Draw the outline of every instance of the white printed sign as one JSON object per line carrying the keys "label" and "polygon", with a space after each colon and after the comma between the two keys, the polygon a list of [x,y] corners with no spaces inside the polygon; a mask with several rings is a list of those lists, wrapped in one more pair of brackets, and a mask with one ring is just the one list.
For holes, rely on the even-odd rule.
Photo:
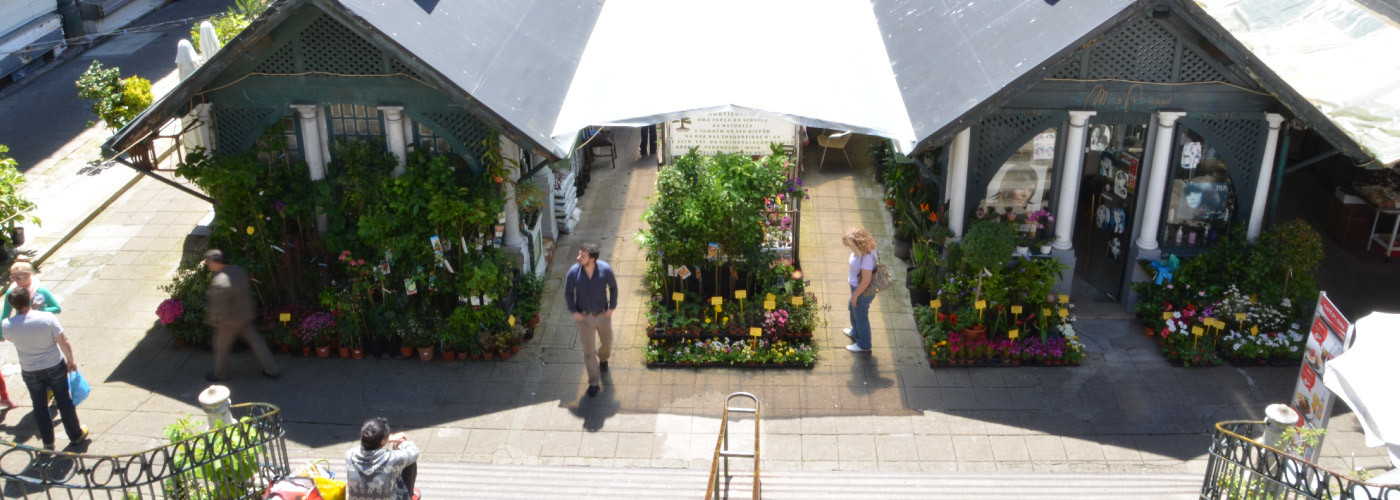
{"label": "white printed sign", "polygon": [[796,146],[798,126],[790,122],[734,111],[726,111],[703,116],[667,121],[667,139],[670,156],[684,156],[692,147],[699,147],[698,154],[711,155],[719,152],[766,156],[772,153],[770,144],[775,143]]}

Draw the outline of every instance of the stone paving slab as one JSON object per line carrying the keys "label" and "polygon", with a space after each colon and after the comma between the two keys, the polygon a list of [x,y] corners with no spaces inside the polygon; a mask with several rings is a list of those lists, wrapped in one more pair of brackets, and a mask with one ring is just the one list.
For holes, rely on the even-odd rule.
{"label": "stone paving slab", "polygon": [[[714,446],[723,396],[736,391],[754,392],[763,402],[764,467],[774,470],[837,470],[950,472],[1202,472],[1211,424],[1224,419],[1259,418],[1264,405],[1287,396],[1296,370],[1270,367],[1181,369],[1168,366],[1130,318],[1082,320],[1081,331],[1090,351],[1082,367],[929,368],[920,352],[903,287],[894,287],[874,302],[875,350],[856,356],[844,351],[845,312],[836,306],[825,314],[830,326],[815,332],[821,358],[814,369],[649,369],[642,366],[641,280],[624,278],[624,322],[616,326],[618,343],[601,395],[587,399],[575,332],[558,294],[573,254],[561,250],[551,263],[540,328],[520,354],[504,362],[309,359],[278,353],[285,374],[278,382],[261,378],[250,353],[235,354],[231,387],[236,401],[268,401],[284,408],[292,457],[341,457],[363,419],[381,414],[412,435],[432,461],[707,469]],[[39,275],[63,302],[62,320],[73,339],[79,363],[96,388],[78,413],[94,430],[93,452],[128,452],[158,444],[162,426],[199,409],[194,400],[212,363],[209,352],[175,347],[153,314],[164,294],[156,288],[171,277],[186,244],[180,235],[206,214],[208,204],[144,178],[44,265]],[[600,168],[581,203],[587,215],[576,232],[558,241],[565,250],[594,239],[622,277],[635,277],[643,261],[632,240],[655,175],[655,166],[625,159],[616,169]],[[806,176],[814,194],[802,226],[809,248],[829,247],[849,221],[864,221],[889,253],[890,224],[879,208],[831,201],[879,192],[866,170],[830,169]],[[1363,447],[1355,418],[1344,411],[1333,418],[1322,463],[1340,469],[1375,465],[1385,460],[1379,451]],[[804,268],[817,286],[838,286],[845,256],[813,251]],[[36,442],[28,406],[3,412],[3,435],[27,443]],[[13,348],[6,343],[0,350],[9,366],[6,382],[16,400],[28,401],[14,366]],[[158,214],[146,210],[153,199],[165,200]]]}

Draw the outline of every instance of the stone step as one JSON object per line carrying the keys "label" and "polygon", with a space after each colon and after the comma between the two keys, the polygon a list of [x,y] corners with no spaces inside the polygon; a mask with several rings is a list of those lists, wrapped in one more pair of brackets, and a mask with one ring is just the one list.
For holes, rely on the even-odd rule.
{"label": "stone step", "polygon": [[[1176,474],[928,473],[773,471],[763,473],[763,498],[768,500],[877,498],[888,499],[1026,499],[1033,498],[1094,499],[1186,499],[1197,498],[1202,479],[1199,475]],[[507,465],[459,463],[424,463],[420,465],[418,485],[426,500],[480,498],[515,499],[597,499],[702,498],[708,470],[677,469]],[[726,499],[751,498],[751,480],[741,472],[735,470]]]}

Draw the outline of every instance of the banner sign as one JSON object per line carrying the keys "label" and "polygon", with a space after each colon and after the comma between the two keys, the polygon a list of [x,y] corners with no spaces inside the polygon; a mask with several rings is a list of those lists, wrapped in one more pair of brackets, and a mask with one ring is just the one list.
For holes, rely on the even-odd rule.
{"label": "banner sign", "polygon": [[719,152],[766,156],[772,153],[770,143],[776,143],[792,146],[797,144],[798,126],[790,122],[736,111],[725,111],[702,116],[673,120],[666,123],[667,152],[673,157],[685,156],[692,147],[699,147],[698,153],[702,155],[712,155]]}
{"label": "banner sign", "polygon": [[[1331,391],[1325,387],[1322,380],[1326,363],[1346,350],[1353,338],[1353,324],[1347,320],[1324,293],[1320,294],[1310,326],[1300,371],[1289,406],[1299,414],[1299,420],[1295,426],[1316,429],[1326,429],[1335,399]],[[1303,455],[1309,461],[1316,462],[1321,449],[1322,438],[1318,437],[1318,445],[1307,448]],[[1264,443],[1272,447],[1277,443]]]}

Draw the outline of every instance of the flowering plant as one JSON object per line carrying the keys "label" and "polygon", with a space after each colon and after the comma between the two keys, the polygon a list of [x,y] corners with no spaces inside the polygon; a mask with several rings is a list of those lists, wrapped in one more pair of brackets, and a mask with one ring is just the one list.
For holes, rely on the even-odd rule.
{"label": "flowering plant", "polygon": [[180,301],[173,297],[166,299],[159,304],[156,313],[163,325],[169,325],[173,323],[184,314],[184,310]]}
{"label": "flowering plant", "polygon": [[326,311],[319,311],[304,318],[300,324],[300,330],[299,335],[304,345],[309,344],[321,347],[330,345],[333,339],[335,323],[333,315]]}
{"label": "flowering plant", "polygon": [[783,331],[788,323],[789,312],[780,309],[765,313],[765,319],[763,325],[764,329],[769,333],[778,333]]}

